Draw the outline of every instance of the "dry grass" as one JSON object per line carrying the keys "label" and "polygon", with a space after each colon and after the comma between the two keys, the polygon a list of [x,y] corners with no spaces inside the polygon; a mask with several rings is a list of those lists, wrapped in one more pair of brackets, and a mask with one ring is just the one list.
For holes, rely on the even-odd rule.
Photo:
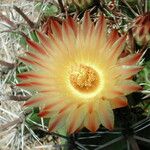
{"label": "dry grass", "polygon": [[[14,97],[19,94],[23,96],[30,95],[29,91],[21,90],[15,87],[15,84],[18,83],[18,79],[16,77],[16,71],[21,72],[20,68],[18,66],[17,59],[18,55],[22,54],[24,51],[23,47],[19,44],[21,36],[14,34],[29,26],[26,21],[13,9],[13,5],[19,7],[33,22],[37,22],[38,19],[42,12],[42,11],[37,12],[35,9],[36,5],[36,1],[24,0],[1,0],[0,3],[0,78],[1,76],[0,83],[0,150],[27,150],[36,149],[42,150],[46,149],[48,150],[55,149],[52,137],[53,136],[47,135],[40,139],[35,132],[29,127],[25,120],[25,115],[26,110],[23,109],[22,104],[25,102],[19,101],[14,101]],[[31,28],[25,31],[28,33]],[[44,130],[44,123],[43,128]]]}

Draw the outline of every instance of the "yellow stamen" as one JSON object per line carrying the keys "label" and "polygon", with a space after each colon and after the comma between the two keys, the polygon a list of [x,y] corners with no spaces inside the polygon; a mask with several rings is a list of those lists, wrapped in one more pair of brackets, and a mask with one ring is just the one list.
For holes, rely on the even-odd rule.
{"label": "yellow stamen", "polygon": [[87,93],[92,92],[96,90],[98,86],[100,81],[99,76],[95,69],[92,68],[88,66],[84,65],[81,64],[81,65],[73,67],[70,75],[70,80],[71,84],[74,88],[80,92],[82,92]]}

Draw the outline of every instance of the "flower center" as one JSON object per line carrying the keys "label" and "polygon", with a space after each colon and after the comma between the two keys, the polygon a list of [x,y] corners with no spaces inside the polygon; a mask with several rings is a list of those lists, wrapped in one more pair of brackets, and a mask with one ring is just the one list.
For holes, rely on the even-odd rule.
{"label": "flower center", "polygon": [[84,65],[81,65],[73,67],[70,75],[70,80],[71,84],[74,88],[80,92],[87,93],[92,92],[96,90],[99,84],[99,76],[95,69],[92,68],[88,66]]}

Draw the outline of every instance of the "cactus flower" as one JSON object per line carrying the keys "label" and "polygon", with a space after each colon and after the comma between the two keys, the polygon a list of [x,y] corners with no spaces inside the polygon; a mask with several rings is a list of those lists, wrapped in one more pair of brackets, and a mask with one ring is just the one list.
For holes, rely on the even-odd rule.
{"label": "cactus flower", "polygon": [[137,43],[137,44],[141,45],[141,46],[146,44],[150,45],[150,12],[147,13],[143,14],[145,15],[141,15],[135,18],[134,22],[132,26],[133,37],[134,37]]}
{"label": "cactus flower", "polygon": [[77,22],[71,17],[69,17],[60,24],[54,20],[51,21],[51,28],[52,32],[48,36],[38,31],[37,34],[40,42],[37,43],[29,39],[25,40],[31,49],[23,56],[19,57],[21,61],[31,66],[32,70],[18,75],[22,82],[16,85],[29,90],[34,90],[38,91],[25,103],[25,106],[32,106],[40,108],[39,116],[46,118],[46,117],[50,118],[49,125],[49,131],[57,131],[61,128],[64,128],[68,134],[70,134],[84,127],[93,132],[97,131],[101,123],[107,129],[112,130],[114,126],[114,118],[113,109],[123,107],[128,105],[126,95],[138,90],[142,88],[134,82],[131,77],[141,70],[143,68],[137,65],[137,63],[141,57],[141,53],[132,54],[122,58],[120,56],[124,48],[126,36],[119,37],[117,31],[113,30],[108,36],[107,33],[106,19],[102,14],[95,24],[91,19],[88,12],[85,12],[82,23]]}

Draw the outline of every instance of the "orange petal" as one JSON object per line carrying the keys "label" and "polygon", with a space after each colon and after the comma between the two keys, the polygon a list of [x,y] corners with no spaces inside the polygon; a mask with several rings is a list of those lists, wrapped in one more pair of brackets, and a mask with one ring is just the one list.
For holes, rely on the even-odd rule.
{"label": "orange petal", "polygon": [[[116,97],[120,97],[124,95],[124,93],[125,92],[121,91],[120,87],[114,86],[112,87],[114,88],[109,88],[105,90],[107,91],[105,91],[103,96],[109,98],[107,99],[112,99]],[[109,93],[109,94],[108,95],[108,93]]]}
{"label": "orange petal", "polygon": [[64,124],[66,116],[66,114],[62,113],[58,115],[57,115],[50,119],[49,124],[49,132],[55,131],[61,126],[63,125],[61,124]]}
{"label": "orange petal", "polygon": [[34,61],[29,58],[23,57],[18,57],[19,59],[25,63],[35,66],[37,66],[43,69],[49,70],[49,68],[41,63],[37,61]]}
{"label": "orange petal", "polygon": [[26,63],[33,65],[35,64],[35,62],[27,58],[23,57],[18,57],[20,60]]}
{"label": "orange petal", "polygon": [[124,79],[125,79],[129,78],[137,73],[143,69],[143,66],[132,66],[130,67],[131,66],[124,68],[120,70],[120,76],[121,74]]}
{"label": "orange petal", "polygon": [[44,50],[43,47],[37,43],[33,41],[31,41],[31,40],[27,38],[26,41],[29,46],[37,52],[43,55],[47,55],[46,50],[45,52],[45,48]]}
{"label": "orange petal", "polygon": [[49,89],[45,90],[40,90],[37,92],[44,93],[50,93],[57,92],[57,90],[55,89]]}
{"label": "orange petal", "polygon": [[71,134],[77,130],[81,125],[82,124],[85,117],[86,112],[85,114],[85,107],[84,109],[82,105],[81,107],[77,108],[70,113],[68,117],[66,122],[67,122],[68,129],[67,130],[68,134]]}
{"label": "orange petal", "polygon": [[142,87],[138,85],[125,85],[121,87],[123,88],[121,89],[131,91],[131,93],[135,91],[138,91],[142,89]]}
{"label": "orange petal", "polygon": [[82,26],[82,30],[84,31],[82,31],[84,35],[85,38],[86,36],[86,35],[91,25],[91,21],[90,16],[88,11],[87,10],[84,14]]}
{"label": "orange petal", "polygon": [[43,99],[42,97],[38,97],[36,98],[32,98],[27,101],[23,106],[28,106],[35,105],[33,106],[38,105],[36,104],[40,102],[44,100]]}
{"label": "orange petal", "polygon": [[138,54],[133,54],[129,55],[126,57],[120,59],[118,63],[120,64],[118,65],[133,65],[137,63],[140,59],[142,55],[142,53],[136,53]]}
{"label": "orange petal", "polygon": [[92,113],[94,109],[94,106],[93,102],[89,102],[88,105],[88,113]]}
{"label": "orange petal", "polygon": [[111,49],[110,54],[109,56],[108,54],[108,60],[113,61],[115,61],[116,63],[116,61],[122,52],[125,44],[126,38],[126,36],[122,36],[124,37],[120,37],[114,44]]}
{"label": "orange petal", "polygon": [[45,76],[41,75],[31,72],[30,74],[29,72],[27,73],[18,74],[17,77],[23,79],[36,78],[40,78],[38,79],[43,78],[48,78]]}
{"label": "orange petal", "polygon": [[88,112],[85,119],[84,123],[85,127],[91,131],[92,132],[96,132],[99,127],[100,123],[98,114],[94,111],[93,111],[90,113]]}
{"label": "orange petal", "polygon": [[124,93],[116,89],[117,90],[112,89],[110,92],[113,94],[114,94],[115,97],[120,96],[122,96]]}
{"label": "orange petal", "polygon": [[127,98],[125,97],[119,97],[111,99],[110,98],[110,103],[113,109],[127,106],[128,105]]}
{"label": "orange petal", "polygon": [[72,29],[75,35],[76,37],[77,35],[77,27],[76,23],[71,16],[68,16],[67,20],[66,21]]}
{"label": "orange petal", "polygon": [[122,89],[123,92],[127,94],[140,90],[141,90],[142,87],[140,86],[135,82],[131,80],[126,80],[124,81],[123,81],[117,84],[120,84],[117,86],[121,88],[119,89]]}
{"label": "orange petal", "polygon": [[25,79],[23,80],[29,79],[29,78],[28,74],[24,73],[20,74],[18,74],[17,77],[21,79]]}
{"label": "orange petal", "polygon": [[25,52],[28,56],[33,57],[31,58],[35,60],[33,61],[44,61],[42,59],[35,54],[30,52]]}
{"label": "orange petal", "polygon": [[[56,51],[60,52],[65,50],[64,45],[62,42],[63,41],[59,39],[52,34],[49,34],[49,37],[51,46],[51,50],[56,52]],[[51,55],[53,54],[52,52]],[[52,57],[53,57],[53,56],[52,55]]]}
{"label": "orange petal", "polygon": [[34,62],[36,66],[37,65],[39,67],[41,67],[43,69],[49,70],[51,69],[46,66],[47,65],[43,65],[43,64],[38,62]]}
{"label": "orange petal", "polygon": [[79,125],[81,126],[74,132],[79,132],[84,126],[84,124]]}
{"label": "orange petal", "polygon": [[42,33],[38,31],[36,31],[37,35],[39,39],[39,40],[43,46],[48,50],[46,51],[50,51],[51,47],[50,41],[48,37]]}
{"label": "orange petal", "polygon": [[101,48],[102,47],[103,47],[104,44],[106,44],[106,21],[104,15],[101,15],[98,19],[98,20],[95,27],[95,33],[96,41],[95,42],[99,44]]}
{"label": "orange petal", "polygon": [[99,114],[101,122],[103,126],[110,130],[112,130],[114,126],[114,115],[112,109],[112,108],[109,101],[105,100],[100,100],[99,107]]}
{"label": "orange petal", "polygon": [[[55,116],[55,114],[51,115],[51,118],[49,122],[49,131],[55,131],[60,128],[64,128],[67,129],[69,124],[70,124],[70,120],[68,117],[70,116],[70,115],[75,109],[76,108],[75,105],[72,105],[72,107],[68,107],[70,108],[65,111],[62,111],[60,114],[58,110],[58,112]],[[72,119],[77,120],[75,118]],[[68,119],[69,119],[69,120],[65,120]]]}
{"label": "orange petal", "polygon": [[61,104],[64,100],[62,98],[61,100],[57,100],[54,102],[49,104],[43,108],[43,111],[47,111],[52,109],[53,108],[57,105],[63,105]]}
{"label": "orange petal", "polygon": [[24,88],[26,87],[31,88],[29,87],[33,88],[38,86],[42,87],[40,86],[49,86],[49,85],[45,83],[35,82],[23,82],[21,83],[15,85],[17,86],[24,87]]}
{"label": "orange petal", "polygon": [[42,83],[39,81],[35,81],[37,82],[30,82],[32,85],[33,87],[33,85],[38,86],[50,86],[46,83]]}
{"label": "orange petal", "polygon": [[30,78],[35,79],[51,79],[45,75],[41,75],[35,72],[30,71],[30,72],[18,74],[17,77],[23,80],[32,79]]}
{"label": "orange petal", "polygon": [[69,25],[68,25],[66,21],[64,23],[63,21],[62,28],[63,38],[63,42],[68,46],[70,46],[67,48],[71,49],[69,48],[71,47],[72,50],[75,40],[75,36],[73,31]]}
{"label": "orange petal", "polygon": [[16,84],[16,86],[23,87],[29,87],[33,85],[30,83],[18,83],[20,84]]}
{"label": "orange petal", "polygon": [[42,111],[37,115],[40,117],[45,117],[49,115],[49,111]]}
{"label": "orange petal", "polygon": [[119,36],[118,31],[114,29],[110,34],[108,38],[108,41],[107,41],[105,49],[108,49],[118,40]]}
{"label": "orange petal", "polygon": [[67,104],[62,108],[59,110],[59,113],[62,113],[69,109],[69,108],[74,104],[70,103],[68,104]]}
{"label": "orange petal", "polygon": [[62,39],[62,35],[61,26],[58,22],[59,21],[51,20],[51,25],[52,31],[55,36],[56,37],[60,39]]}
{"label": "orange petal", "polygon": [[[97,45],[96,44],[95,45],[92,44],[96,41],[94,41],[94,24],[93,23],[90,24],[89,28],[88,28],[88,31],[86,32],[86,36],[84,40],[84,42],[88,49],[89,48],[89,51],[91,49],[93,54],[93,50],[94,48],[97,49],[97,47],[96,47]],[[90,51],[89,52],[90,52]]]}

